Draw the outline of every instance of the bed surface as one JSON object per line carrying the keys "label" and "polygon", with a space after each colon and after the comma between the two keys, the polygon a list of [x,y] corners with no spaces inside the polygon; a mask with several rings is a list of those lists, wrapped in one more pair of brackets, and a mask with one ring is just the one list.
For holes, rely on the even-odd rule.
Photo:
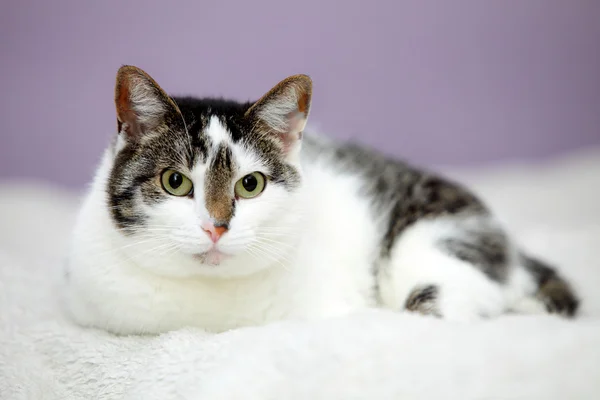
{"label": "bed surface", "polygon": [[55,281],[78,203],[77,194],[34,182],[5,182],[0,185],[0,398],[5,399],[307,399],[600,399],[600,150],[590,150],[531,166],[517,164],[476,170],[447,170],[447,174],[469,184],[492,208],[525,249],[560,267],[561,272],[571,280],[583,298],[582,316],[573,322],[550,316],[509,316],[474,324],[455,324],[433,319],[375,310],[342,318],[309,323],[290,321],[214,335],[197,330],[182,330],[155,337],[116,337],[100,331],[80,329],[64,319],[56,302]]}

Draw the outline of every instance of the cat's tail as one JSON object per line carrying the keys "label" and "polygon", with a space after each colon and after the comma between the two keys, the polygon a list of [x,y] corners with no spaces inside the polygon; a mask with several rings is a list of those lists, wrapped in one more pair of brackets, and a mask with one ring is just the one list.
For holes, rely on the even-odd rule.
{"label": "cat's tail", "polygon": [[537,284],[537,290],[534,296],[545,305],[547,312],[560,314],[569,317],[574,317],[577,313],[580,302],[577,296],[569,283],[557,273],[555,269],[546,264],[541,261],[521,253],[522,264],[525,269],[534,279]]}

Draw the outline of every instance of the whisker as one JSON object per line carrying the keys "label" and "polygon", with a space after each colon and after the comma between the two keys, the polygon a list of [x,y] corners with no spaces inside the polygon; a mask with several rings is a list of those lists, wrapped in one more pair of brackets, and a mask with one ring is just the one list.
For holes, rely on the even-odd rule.
{"label": "whisker", "polygon": [[252,249],[252,251],[256,253],[258,257],[256,258],[260,259],[260,257],[266,258],[275,262],[282,266],[283,270],[290,271],[289,267],[285,264],[278,258],[275,257],[264,249],[259,247],[253,246],[252,246],[247,249]]}
{"label": "whisker", "polygon": [[279,260],[281,259],[287,262],[289,262],[289,260],[287,254],[283,251],[268,244],[264,243],[253,243],[251,246],[256,249],[262,251],[267,254],[271,256],[271,258]]}
{"label": "whisker", "polygon": [[271,238],[257,236],[255,239],[257,242],[274,246],[275,247],[280,246],[285,248],[289,248],[291,249],[296,248],[296,246],[290,243],[274,240]]}
{"label": "whisker", "polygon": [[[157,238],[149,238],[144,240],[143,240],[132,243],[129,243],[125,245],[121,246],[111,247],[113,248],[97,253],[93,253],[89,255],[93,257],[98,257],[106,255],[115,253],[119,251],[122,251],[126,249],[144,244],[150,243],[151,242],[161,240]],[[97,245],[100,246],[101,244]]]}

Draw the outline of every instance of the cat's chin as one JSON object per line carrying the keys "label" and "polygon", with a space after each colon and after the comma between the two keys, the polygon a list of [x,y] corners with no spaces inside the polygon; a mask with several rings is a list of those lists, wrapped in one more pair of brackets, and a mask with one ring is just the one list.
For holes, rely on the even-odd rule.
{"label": "cat's chin", "polygon": [[[188,252],[180,252],[171,255],[149,254],[140,259],[136,260],[135,265],[136,269],[140,269],[163,278],[185,279],[206,277],[211,278],[243,278],[281,265],[281,263],[265,258],[249,257],[248,253],[242,249],[223,250],[219,248],[212,247]],[[133,258],[136,253],[125,254],[125,258]]]}
{"label": "cat's chin", "polygon": [[192,257],[202,264],[213,267],[217,267],[226,260],[231,258],[231,256],[216,249],[212,249],[206,252],[198,254],[194,254]]}
{"label": "cat's chin", "polygon": [[199,278],[203,277],[212,278],[234,279],[247,277],[262,272],[271,268],[276,267],[277,263],[264,263],[260,261],[250,262],[245,254],[233,254],[214,249],[205,252],[192,254],[182,254],[168,260],[158,260],[154,259],[153,262],[143,263],[138,264],[138,266],[156,275],[166,278],[184,279],[189,278]]}

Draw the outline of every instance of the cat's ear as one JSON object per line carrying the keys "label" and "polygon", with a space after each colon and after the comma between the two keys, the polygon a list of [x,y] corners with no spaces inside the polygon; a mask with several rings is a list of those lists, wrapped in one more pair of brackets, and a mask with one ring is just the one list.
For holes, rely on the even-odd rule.
{"label": "cat's ear", "polygon": [[272,133],[277,134],[282,141],[286,153],[299,149],[300,140],[308,118],[311,101],[312,89],[312,80],[306,75],[294,75],[280,82],[258,101],[247,111],[246,116],[258,122],[262,129],[266,129]]}
{"label": "cat's ear", "polygon": [[115,101],[119,133],[124,135],[127,139],[135,141],[141,138],[144,134],[156,130],[159,126],[164,125],[168,117],[179,113],[179,109],[173,101],[147,73],[135,66],[122,66],[117,73],[115,89]]}

